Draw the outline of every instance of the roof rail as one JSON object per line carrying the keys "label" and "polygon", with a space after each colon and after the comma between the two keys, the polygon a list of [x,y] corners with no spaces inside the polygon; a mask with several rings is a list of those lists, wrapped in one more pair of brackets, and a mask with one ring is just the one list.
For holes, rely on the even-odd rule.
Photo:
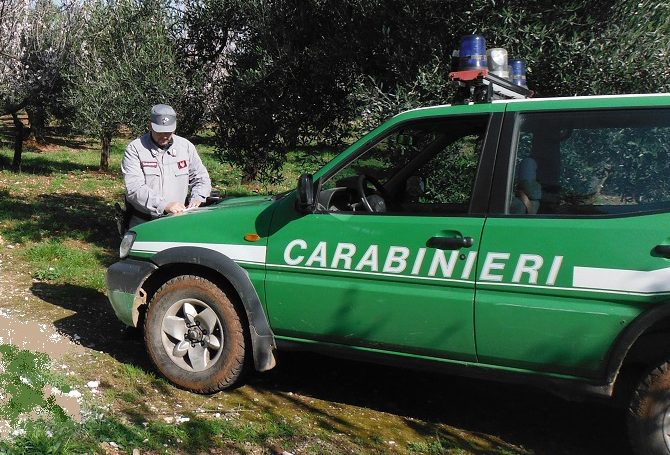
{"label": "roof rail", "polygon": [[533,91],[521,86],[514,84],[506,79],[489,73],[489,69],[476,69],[472,70],[457,71],[449,73],[449,77],[458,84],[458,87],[452,104],[489,103],[494,100],[499,99],[520,99],[529,98],[533,95]]}

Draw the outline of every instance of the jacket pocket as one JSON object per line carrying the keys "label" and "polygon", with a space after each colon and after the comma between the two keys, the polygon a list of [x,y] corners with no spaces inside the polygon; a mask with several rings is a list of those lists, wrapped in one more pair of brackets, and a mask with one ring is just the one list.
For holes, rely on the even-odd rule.
{"label": "jacket pocket", "polygon": [[146,184],[153,189],[158,189],[159,185],[161,174],[159,167],[143,167],[143,170],[145,177]]}
{"label": "jacket pocket", "polygon": [[174,175],[175,177],[175,181],[188,183],[189,175],[189,170],[188,168],[184,168],[180,169],[175,166]]}

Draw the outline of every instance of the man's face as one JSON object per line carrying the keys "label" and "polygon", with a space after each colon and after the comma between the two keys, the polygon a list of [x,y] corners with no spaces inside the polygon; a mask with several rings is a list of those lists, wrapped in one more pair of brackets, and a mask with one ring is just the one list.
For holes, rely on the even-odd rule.
{"label": "man's face", "polygon": [[171,132],[164,132],[164,133],[153,131],[155,130],[151,129],[151,134],[154,141],[154,142],[160,146],[164,146],[168,144],[170,141],[172,137],[173,133]]}

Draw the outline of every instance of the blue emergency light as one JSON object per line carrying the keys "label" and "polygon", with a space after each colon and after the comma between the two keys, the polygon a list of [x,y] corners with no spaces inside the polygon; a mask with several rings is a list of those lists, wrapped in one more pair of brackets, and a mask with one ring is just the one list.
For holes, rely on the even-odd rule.
{"label": "blue emergency light", "polygon": [[[449,73],[450,79],[457,83],[457,87],[453,103],[458,104],[480,103],[503,99],[520,99],[532,97],[533,92],[528,89],[526,83],[526,69],[524,60],[517,59],[510,62],[508,71],[507,66],[507,51],[502,48],[494,48],[489,51],[490,62],[487,62],[486,40],[482,35],[472,34],[461,37],[459,50],[452,53],[452,68],[458,68]],[[455,61],[458,54],[458,62]]]}
{"label": "blue emergency light", "polygon": [[486,46],[486,41],[483,35],[472,34],[470,35],[465,35],[460,39],[459,54],[459,71],[483,69],[487,69]]}
{"label": "blue emergency light", "polygon": [[510,61],[511,72],[512,74],[512,80],[513,84],[523,87],[527,88],[526,77],[526,66],[524,61],[520,59],[514,59]]}

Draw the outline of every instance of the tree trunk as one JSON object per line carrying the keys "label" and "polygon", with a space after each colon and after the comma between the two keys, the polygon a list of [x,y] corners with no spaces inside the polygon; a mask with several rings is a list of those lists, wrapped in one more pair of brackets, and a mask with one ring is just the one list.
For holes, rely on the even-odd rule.
{"label": "tree trunk", "polygon": [[45,130],[46,124],[46,120],[43,109],[28,108],[27,106],[26,110],[31,127],[31,129],[35,137],[36,142],[39,144],[46,144]]}
{"label": "tree trunk", "polygon": [[254,182],[256,173],[243,172],[242,176],[241,177],[241,184],[244,185],[248,185]]}
{"label": "tree trunk", "polygon": [[106,171],[109,169],[109,165],[110,149],[111,145],[112,135],[107,133],[102,133],[101,138],[101,143],[102,147],[101,151],[100,168],[101,171]]}
{"label": "tree trunk", "polygon": [[246,185],[250,184],[256,180],[259,174],[259,167],[253,163],[247,163],[246,166],[243,166],[241,180],[241,184]]}
{"label": "tree trunk", "polygon": [[15,128],[14,145],[14,154],[12,163],[12,167],[16,172],[21,172],[22,155],[23,147],[23,143],[25,132],[25,127],[22,122],[19,118],[17,112],[12,112],[12,117]]}

